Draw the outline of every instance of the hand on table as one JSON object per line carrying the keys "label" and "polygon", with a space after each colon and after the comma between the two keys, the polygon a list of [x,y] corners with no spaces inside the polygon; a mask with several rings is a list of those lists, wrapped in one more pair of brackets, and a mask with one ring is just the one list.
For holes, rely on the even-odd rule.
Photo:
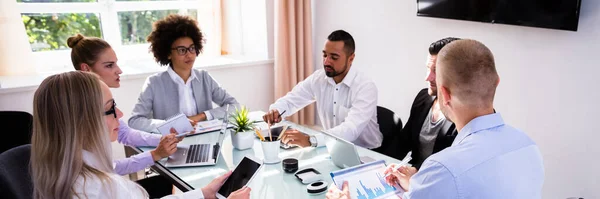
{"label": "hand on table", "polygon": [[295,129],[292,129],[288,130],[284,131],[286,132],[282,132],[282,137],[280,138],[283,143],[288,145],[290,146],[294,146],[307,147],[311,146],[310,140],[310,136],[299,131]]}

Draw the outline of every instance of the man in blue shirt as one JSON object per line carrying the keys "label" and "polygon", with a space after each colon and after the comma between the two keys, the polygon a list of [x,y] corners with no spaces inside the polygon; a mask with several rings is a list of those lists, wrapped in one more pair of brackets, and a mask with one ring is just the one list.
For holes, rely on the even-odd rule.
{"label": "man in blue shirt", "polygon": [[[438,84],[438,95],[441,109],[446,118],[454,122],[459,133],[450,147],[427,158],[418,172],[413,167],[401,167],[397,170],[392,169],[396,167],[392,163],[385,172],[394,174],[386,179],[390,183],[398,182],[406,192],[401,198],[432,199],[454,198],[459,199],[541,199],[541,191],[544,179],[544,170],[541,155],[537,146],[526,134],[504,123],[500,114],[494,112],[493,103],[496,88],[499,82],[499,77],[496,70],[493,55],[487,47],[479,42],[472,40],[459,40],[448,45],[438,54],[436,79]],[[350,192],[344,192],[332,187],[328,194],[328,198],[341,198],[350,196]]]}

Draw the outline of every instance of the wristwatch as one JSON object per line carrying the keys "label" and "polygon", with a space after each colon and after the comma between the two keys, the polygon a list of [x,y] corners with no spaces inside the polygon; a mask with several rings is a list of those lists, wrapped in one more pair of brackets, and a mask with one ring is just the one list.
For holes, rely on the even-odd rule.
{"label": "wristwatch", "polygon": [[317,144],[317,140],[315,136],[311,135],[309,138],[309,141],[311,145],[311,147],[316,147],[318,143]]}

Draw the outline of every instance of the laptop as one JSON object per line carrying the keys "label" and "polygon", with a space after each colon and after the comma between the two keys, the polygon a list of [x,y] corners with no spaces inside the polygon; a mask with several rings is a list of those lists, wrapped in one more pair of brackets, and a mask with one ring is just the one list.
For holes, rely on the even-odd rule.
{"label": "laptop", "polygon": [[178,146],[177,151],[169,157],[164,165],[167,167],[178,167],[201,166],[208,166],[217,164],[217,162],[221,153],[220,152],[225,133],[227,129],[229,114],[229,105],[227,105],[225,117],[223,119],[221,128],[216,143],[212,144],[211,143],[201,144],[194,144],[187,146]]}
{"label": "laptop", "polygon": [[331,157],[333,163],[340,168],[346,168],[351,167],[365,163],[372,162],[376,160],[372,158],[367,156],[359,156],[355,145],[352,143],[334,135],[322,131],[320,132],[324,134],[330,139],[326,139],[326,146]]}

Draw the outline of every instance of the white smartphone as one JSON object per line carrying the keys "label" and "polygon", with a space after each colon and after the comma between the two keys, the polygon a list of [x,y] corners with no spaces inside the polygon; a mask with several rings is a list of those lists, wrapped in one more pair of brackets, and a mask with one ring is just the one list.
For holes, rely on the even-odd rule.
{"label": "white smartphone", "polygon": [[216,194],[217,198],[221,199],[225,199],[232,193],[238,190],[248,184],[256,175],[263,165],[259,159],[255,157],[245,156],[235,168],[232,173],[229,177],[224,183]]}

